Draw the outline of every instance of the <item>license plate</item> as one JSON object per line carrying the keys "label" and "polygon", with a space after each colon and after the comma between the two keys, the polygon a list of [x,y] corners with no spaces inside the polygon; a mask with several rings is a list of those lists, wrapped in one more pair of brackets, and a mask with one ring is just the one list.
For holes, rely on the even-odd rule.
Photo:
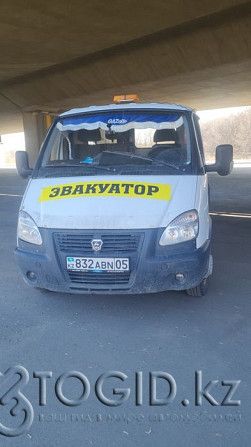
{"label": "license plate", "polygon": [[129,271],[129,258],[100,258],[84,257],[86,258],[80,257],[67,257],[66,262],[67,260],[67,270],[100,272],[104,271],[109,272],[120,272]]}

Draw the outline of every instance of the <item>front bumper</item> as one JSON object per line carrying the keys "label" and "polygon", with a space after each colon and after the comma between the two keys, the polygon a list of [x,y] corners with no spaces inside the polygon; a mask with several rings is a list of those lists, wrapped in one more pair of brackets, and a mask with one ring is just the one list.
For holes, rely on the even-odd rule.
{"label": "front bumper", "polygon": [[[168,290],[184,290],[198,285],[208,273],[210,250],[210,240],[206,241],[202,247],[196,249],[196,242],[192,241],[167,247],[160,247],[158,243],[164,228],[159,229],[135,230],[131,231],[125,230],[115,230],[93,231],[71,230],[62,230],[40,229],[44,245],[40,247],[21,241],[15,251],[15,259],[21,270],[24,280],[29,284],[35,287],[43,288],[53,291],[73,293],[85,293],[112,294],[128,293],[132,294],[158,292]],[[108,242],[95,257],[130,257],[130,274],[91,273],[87,275],[70,275],[66,268],[66,256],[94,256],[90,243],[92,238],[101,238],[107,238]],[[184,273],[184,280],[180,282],[175,277],[177,273]],[[36,276],[32,278],[28,272],[33,272]],[[113,250],[111,241],[116,241]],[[118,244],[118,240],[123,242],[122,246]],[[134,237],[132,243],[130,238]]]}

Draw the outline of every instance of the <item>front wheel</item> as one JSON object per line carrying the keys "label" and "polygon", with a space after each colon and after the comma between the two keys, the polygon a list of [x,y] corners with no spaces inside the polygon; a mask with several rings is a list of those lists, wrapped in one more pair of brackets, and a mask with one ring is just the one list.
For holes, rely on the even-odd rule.
{"label": "front wheel", "polygon": [[186,291],[189,296],[200,297],[204,296],[206,294],[208,287],[208,278],[204,278],[201,282],[200,284],[195,287],[186,290]]}

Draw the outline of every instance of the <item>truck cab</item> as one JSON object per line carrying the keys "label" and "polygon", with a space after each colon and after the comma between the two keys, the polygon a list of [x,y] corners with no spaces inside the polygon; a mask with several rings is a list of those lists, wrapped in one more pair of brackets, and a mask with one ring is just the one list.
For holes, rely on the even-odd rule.
{"label": "truck cab", "polygon": [[211,219],[209,213],[209,195],[207,171],[216,171],[221,175],[227,175],[232,169],[233,149],[229,144],[216,147],[216,162],[206,166],[198,117],[193,109],[176,104],[140,103],[133,96],[116,98],[115,104],[74,109],[58,116],[47,134],[34,169],[30,170],[27,152],[16,152],[16,162],[19,175],[30,178],[19,212],[15,257],[26,282],[34,287],[69,293],[129,294],[155,292],[171,290],[185,290],[189,295],[202,296],[206,291],[208,278],[212,272],[213,264],[211,250]]}

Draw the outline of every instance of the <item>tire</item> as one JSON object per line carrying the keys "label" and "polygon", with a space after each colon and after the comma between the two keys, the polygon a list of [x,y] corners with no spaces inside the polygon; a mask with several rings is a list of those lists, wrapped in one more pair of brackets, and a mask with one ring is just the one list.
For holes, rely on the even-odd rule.
{"label": "tire", "polygon": [[197,286],[186,290],[186,291],[189,296],[200,297],[204,296],[207,292],[208,286],[208,278],[204,278],[201,283]]}

